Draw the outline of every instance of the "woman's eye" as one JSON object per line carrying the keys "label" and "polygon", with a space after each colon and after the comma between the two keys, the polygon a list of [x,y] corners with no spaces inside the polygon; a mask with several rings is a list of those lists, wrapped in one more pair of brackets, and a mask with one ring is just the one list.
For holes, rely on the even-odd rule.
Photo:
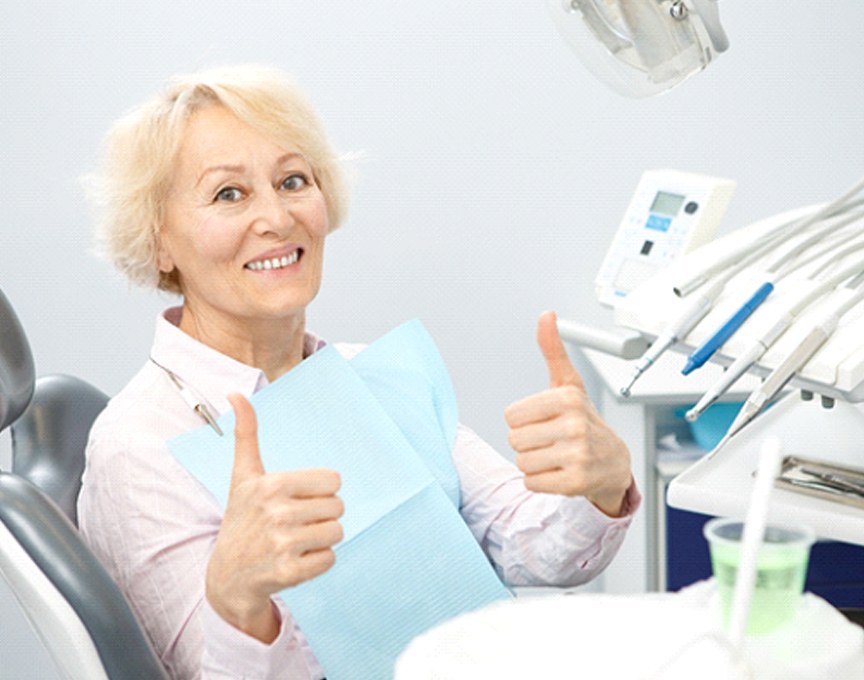
{"label": "woman's eye", "polygon": [[242,192],[237,187],[225,187],[218,191],[215,197],[216,202],[217,201],[236,202],[242,198]]}
{"label": "woman's eye", "polygon": [[282,188],[291,191],[296,191],[303,188],[309,184],[308,180],[305,175],[299,174],[292,174],[284,179],[282,183]]}

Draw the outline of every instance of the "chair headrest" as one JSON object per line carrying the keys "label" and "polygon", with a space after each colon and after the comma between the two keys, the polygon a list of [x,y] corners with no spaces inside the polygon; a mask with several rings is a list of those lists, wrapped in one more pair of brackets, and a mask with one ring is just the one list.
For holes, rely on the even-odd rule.
{"label": "chair headrest", "polygon": [[0,432],[16,420],[24,411],[32,398],[35,381],[35,368],[30,347],[23,329],[11,304],[0,289]]}

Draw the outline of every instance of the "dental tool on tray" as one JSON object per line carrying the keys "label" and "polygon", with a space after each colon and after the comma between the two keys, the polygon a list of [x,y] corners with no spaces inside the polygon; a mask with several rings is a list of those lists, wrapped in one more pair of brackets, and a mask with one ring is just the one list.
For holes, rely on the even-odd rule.
{"label": "dental tool on tray", "polygon": [[785,456],[782,465],[781,472],[776,481],[777,487],[854,507],[864,509],[864,470],[854,467],[837,465],[826,461],[807,458],[795,455]]}

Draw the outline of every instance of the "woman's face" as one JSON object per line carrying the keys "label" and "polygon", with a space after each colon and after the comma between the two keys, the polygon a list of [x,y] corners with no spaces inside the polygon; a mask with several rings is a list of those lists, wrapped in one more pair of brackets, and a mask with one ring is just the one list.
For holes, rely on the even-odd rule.
{"label": "woman's face", "polygon": [[164,218],[159,238],[158,263],[162,272],[178,271],[187,311],[233,327],[247,327],[250,322],[281,319],[301,313],[318,292],[321,276],[324,240],[328,230],[328,218],[324,196],[314,180],[310,164],[294,147],[278,145],[218,105],[197,111],[188,122],[165,205]]}

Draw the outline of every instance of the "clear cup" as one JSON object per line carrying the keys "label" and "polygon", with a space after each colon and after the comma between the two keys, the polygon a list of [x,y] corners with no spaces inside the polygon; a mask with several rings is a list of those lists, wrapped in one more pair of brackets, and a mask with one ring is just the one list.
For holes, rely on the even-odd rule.
{"label": "clear cup", "polygon": [[[757,556],[757,572],[746,631],[750,635],[759,635],[771,632],[791,620],[794,616],[798,606],[805,581],[811,546],[815,540],[814,532],[808,527],[768,525],[765,530],[764,539]],[[706,523],[703,532],[709,544],[713,572],[719,593],[724,623],[728,628],[736,576],[741,554],[741,541],[744,523],[738,519],[716,518]]]}

